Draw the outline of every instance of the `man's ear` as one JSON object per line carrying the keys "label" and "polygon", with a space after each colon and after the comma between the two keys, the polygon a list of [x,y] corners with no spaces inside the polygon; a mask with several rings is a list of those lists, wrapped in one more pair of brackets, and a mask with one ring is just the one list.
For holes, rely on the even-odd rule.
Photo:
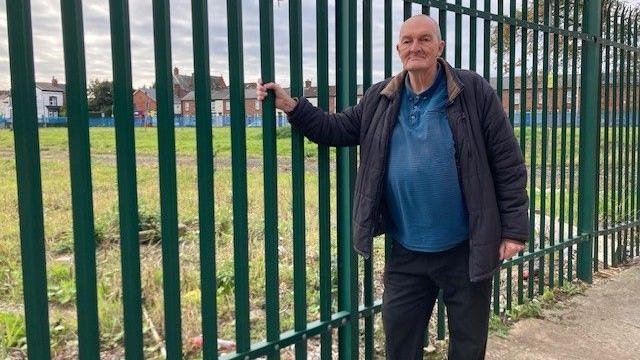
{"label": "man's ear", "polygon": [[446,46],[446,45],[445,41],[441,40],[440,42],[439,57],[441,57],[443,52],[444,52],[444,50]]}

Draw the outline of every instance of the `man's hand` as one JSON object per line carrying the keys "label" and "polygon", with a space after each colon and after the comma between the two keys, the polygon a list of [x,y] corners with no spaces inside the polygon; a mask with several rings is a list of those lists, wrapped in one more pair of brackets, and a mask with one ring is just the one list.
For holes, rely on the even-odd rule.
{"label": "man's hand", "polygon": [[502,260],[510,259],[520,251],[524,250],[524,245],[520,242],[516,240],[508,239],[503,239],[503,240],[499,248],[499,259]]}
{"label": "man's hand", "polygon": [[265,84],[263,84],[261,79],[258,79],[256,89],[256,94],[257,100],[262,101],[266,98],[268,90],[272,90],[275,96],[275,107],[287,113],[291,112],[295,107],[297,103],[294,99],[289,96],[286,92],[279,84],[272,82]]}

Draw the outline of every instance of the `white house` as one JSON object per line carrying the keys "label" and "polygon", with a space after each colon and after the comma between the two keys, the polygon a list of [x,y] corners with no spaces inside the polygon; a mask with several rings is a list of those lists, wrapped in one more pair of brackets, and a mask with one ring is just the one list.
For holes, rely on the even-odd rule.
{"label": "white house", "polygon": [[44,117],[56,117],[60,116],[60,108],[64,105],[65,95],[65,88],[64,84],[59,84],[54,77],[50,83],[44,82],[36,82],[37,114],[39,118]]}
{"label": "white house", "polygon": [[0,118],[11,118],[12,116],[12,108],[11,97],[9,93],[5,93],[7,94],[1,94],[0,97]]}

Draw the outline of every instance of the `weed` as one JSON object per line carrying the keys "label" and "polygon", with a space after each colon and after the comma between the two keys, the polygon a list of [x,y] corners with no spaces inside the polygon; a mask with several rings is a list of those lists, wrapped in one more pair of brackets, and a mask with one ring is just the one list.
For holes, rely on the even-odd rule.
{"label": "weed", "polygon": [[73,274],[70,265],[64,264],[57,264],[55,263],[50,266],[48,273],[48,295],[49,301],[63,306],[71,304],[75,299],[76,291]]}
{"label": "weed", "polygon": [[509,324],[507,323],[507,319],[503,316],[496,315],[492,313],[489,320],[489,329],[490,333],[496,334],[498,336],[502,338],[506,338],[508,334],[509,328]]}
{"label": "weed", "polygon": [[540,301],[536,298],[534,298],[514,307],[510,310],[507,311],[508,316],[514,321],[526,318],[542,318],[542,309]]}
{"label": "weed", "polygon": [[23,316],[7,312],[0,312],[0,352],[5,351],[10,348],[20,348],[26,345],[26,337],[25,322]]}

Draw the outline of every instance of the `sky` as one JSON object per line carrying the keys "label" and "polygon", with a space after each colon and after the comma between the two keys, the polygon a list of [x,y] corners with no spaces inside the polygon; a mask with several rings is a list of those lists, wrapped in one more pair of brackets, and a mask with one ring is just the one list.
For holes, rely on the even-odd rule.
{"label": "sky", "polygon": [[[60,6],[60,0],[31,0],[35,72],[37,81],[51,81],[53,76],[61,83],[65,83]],[[111,53],[108,0],[83,0],[83,7],[87,79],[111,80]],[[154,81],[154,54],[151,0],[129,0],[132,56],[133,87],[150,86]],[[173,65],[179,68],[181,73],[189,75],[193,72],[193,57],[190,0],[170,0],[171,18],[172,55]],[[212,75],[222,75],[229,84],[227,45],[226,0],[209,0],[209,12],[210,65]],[[243,45],[245,82],[251,82],[260,77],[260,57],[258,0],[243,0]],[[289,84],[289,51],[288,0],[274,1],[274,31],[276,80],[284,85]],[[303,76],[316,84],[315,0],[302,0]],[[374,0],[372,13],[373,81],[384,79],[384,53],[383,49],[384,33],[384,12],[382,0]],[[10,88],[6,4],[7,0],[0,0],[0,90]],[[329,0],[329,36],[330,82],[334,84],[335,74],[335,0]],[[357,31],[358,84],[362,82],[362,0],[358,0]],[[395,44],[402,19],[402,1],[396,0],[393,7],[393,39]],[[455,46],[454,39],[454,14],[450,12],[448,16],[447,55],[452,60]],[[462,49],[469,49],[469,18],[463,15]],[[482,21],[478,21],[478,48],[483,48]],[[462,51],[462,67],[469,67],[468,52]],[[401,65],[394,53],[393,72],[400,71]],[[492,54],[491,69],[495,74],[495,54]],[[509,1],[505,0],[505,13],[509,12]],[[492,0],[492,9],[497,9],[497,0]],[[419,6],[414,4],[414,13],[419,13]],[[478,69],[482,69],[482,59],[479,58]],[[640,0],[629,0],[628,3],[640,3]],[[468,6],[470,0],[463,0],[463,5]]]}

